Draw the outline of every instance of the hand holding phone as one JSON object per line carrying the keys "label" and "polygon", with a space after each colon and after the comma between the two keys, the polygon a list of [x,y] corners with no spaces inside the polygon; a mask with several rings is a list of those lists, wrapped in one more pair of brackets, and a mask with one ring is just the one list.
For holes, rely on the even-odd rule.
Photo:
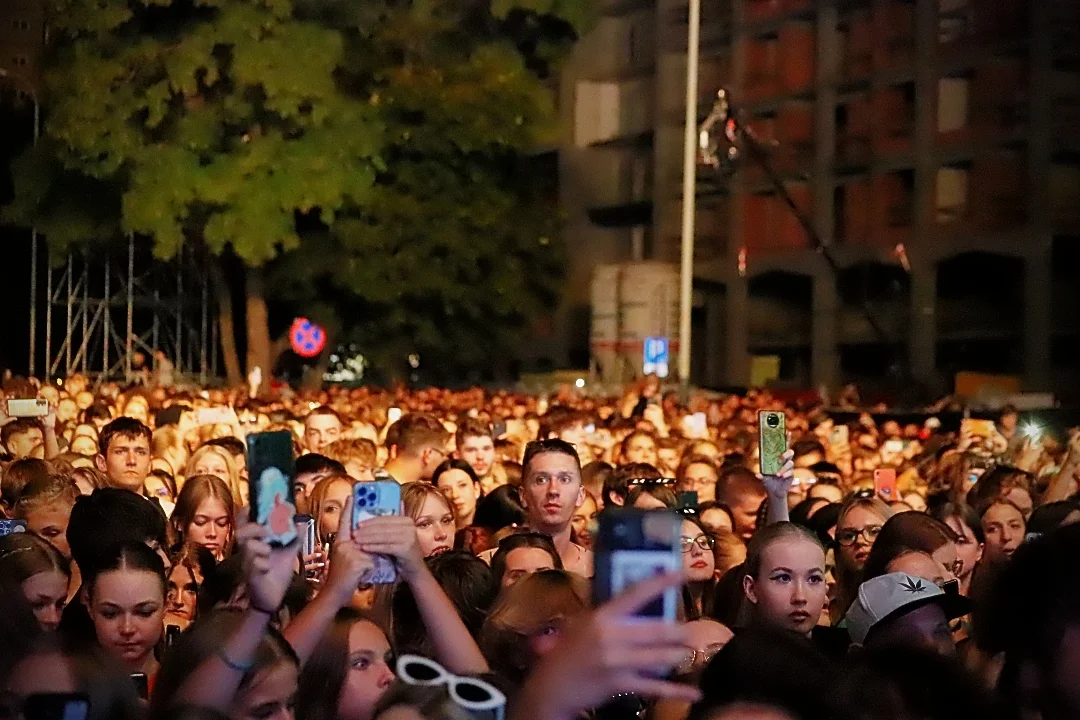
{"label": "hand holding phone", "polygon": [[[681,535],[682,519],[678,514],[665,510],[644,510],[636,508],[609,508],[600,514],[599,527],[594,544],[595,560],[595,572],[593,580],[593,598],[596,603],[602,603],[623,593],[631,587],[657,575],[663,575],[682,570]],[[638,610],[637,616],[674,623],[676,618],[678,591],[670,586],[663,593]]]}
{"label": "hand holding phone", "polygon": [[[405,549],[397,547],[406,539],[390,531],[377,536],[371,528],[361,528],[370,520],[381,517],[399,516],[401,512],[401,486],[395,481],[379,480],[381,481],[356,483],[353,487],[352,504],[352,516],[353,536],[365,550],[374,554],[374,568],[363,577],[364,582],[372,584],[389,584],[396,580],[397,574],[393,558]],[[415,528],[409,520],[413,539],[415,539]]]}
{"label": "hand holding phone", "polygon": [[898,499],[896,481],[896,470],[892,468],[879,468],[874,471],[874,487],[876,495],[886,502],[893,502]]}
{"label": "hand holding phone", "polygon": [[773,411],[762,411],[758,413],[759,421],[759,457],[761,475],[776,476],[783,467],[783,456],[787,449],[786,417],[784,413]]}
{"label": "hand holding phone", "polygon": [[41,398],[32,398],[28,399],[11,399],[7,401],[7,416],[15,418],[29,417],[32,418],[43,418],[49,414],[49,404],[47,399]]}
{"label": "hand holding phone", "polygon": [[248,436],[248,461],[250,490],[250,516],[252,521],[266,528],[268,532],[267,540],[271,545],[284,546],[296,541],[297,533],[294,518],[296,513],[293,480],[295,475],[291,434],[287,430],[277,432],[255,433]]}

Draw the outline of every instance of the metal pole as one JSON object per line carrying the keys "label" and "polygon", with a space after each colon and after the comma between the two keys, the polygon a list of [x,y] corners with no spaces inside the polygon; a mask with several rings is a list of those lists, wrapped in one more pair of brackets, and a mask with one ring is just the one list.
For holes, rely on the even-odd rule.
{"label": "metal pole", "polygon": [[125,377],[127,382],[131,384],[131,378],[133,319],[134,258],[134,236],[132,232],[129,236],[127,277],[127,307],[125,353]]}
{"label": "metal pole", "polygon": [[700,22],[701,0],[689,0],[689,16],[686,91],[686,108],[684,134],[682,231],[681,244],[680,291],[678,372],[680,382],[685,388],[690,384],[691,326],[696,200],[696,166],[698,139],[697,105],[700,44]]}
{"label": "metal pole", "polygon": [[71,358],[73,339],[72,335],[73,327],[73,262],[71,253],[69,253],[67,265],[66,280],[67,289],[66,308],[66,328],[65,365],[65,377],[69,377],[72,373]]}
{"label": "metal pole", "polygon": [[182,353],[183,345],[182,341],[183,297],[183,248],[181,245],[176,262],[177,264],[177,289],[176,312],[176,354],[175,369],[178,373],[186,369],[183,364],[183,357]]}
{"label": "metal pole", "polygon": [[208,324],[208,286],[205,280],[202,284],[201,311],[200,361],[200,381],[202,385],[206,385],[208,368],[207,364]]}
{"label": "metal pole", "polygon": [[29,323],[30,327],[29,370],[29,376],[35,376],[36,323],[37,270],[37,249],[38,241],[36,228],[31,230],[31,259],[30,282],[30,314]]}
{"label": "metal pole", "polygon": [[105,264],[104,287],[104,311],[103,340],[102,381],[107,380],[109,373],[109,359],[111,324],[111,287],[110,283],[111,267],[111,259],[106,256]]}
{"label": "metal pole", "polygon": [[47,268],[46,287],[47,295],[46,318],[46,326],[44,376],[45,382],[50,382],[52,371],[51,342],[53,306],[53,274],[51,264],[47,261]]}
{"label": "metal pole", "polygon": [[88,371],[89,340],[88,336],[89,326],[89,282],[88,261],[85,249],[82,253],[81,280],[83,289],[82,310],[82,349],[80,350],[82,367],[81,372],[85,377]]}

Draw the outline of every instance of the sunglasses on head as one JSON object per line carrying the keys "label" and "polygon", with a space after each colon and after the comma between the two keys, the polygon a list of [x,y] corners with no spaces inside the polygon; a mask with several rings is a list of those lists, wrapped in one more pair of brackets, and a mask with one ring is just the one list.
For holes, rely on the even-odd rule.
{"label": "sunglasses on head", "polygon": [[396,674],[400,680],[410,685],[427,686],[445,686],[455,704],[471,713],[493,711],[495,720],[503,720],[507,697],[493,685],[479,678],[453,675],[438,663],[428,658],[415,655],[407,654],[399,657],[396,664]]}
{"label": "sunglasses on head", "polygon": [[669,486],[673,486],[677,483],[675,478],[632,478],[628,480],[628,485],[632,487],[637,486],[649,487],[660,486],[666,487]]}

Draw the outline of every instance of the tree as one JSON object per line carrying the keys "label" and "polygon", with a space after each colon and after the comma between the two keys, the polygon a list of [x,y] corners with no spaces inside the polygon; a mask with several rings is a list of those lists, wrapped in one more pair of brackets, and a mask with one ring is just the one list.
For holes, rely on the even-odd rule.
{"label": "tree", "polygon": [[[152,238],[156,256],[168,259],[187,243],[210,257],[235,256],[244,266],[248,364],[269,369],[282,345],[271,340],[270,317],[277,301],[285,301],[284,309],[320,302],[333,322],[389,360],[416,351],[455,350],[467,366],[510,344],[530,317],[552,304],[562,261],[553,202],[516,174],[535,145],[554,136],[553,97],[544,77],[572,37],[569,22],[584,22],[578,0],[364,0],[50,0],[50,21],[59,40],[46,77],[46,141],[16,168],[17,199],[7,216],[42,229],[58,254],[74,243],[117,240],[128,232]],[[233,329],[227,273],[213,267],[229,380],[237,383],[241,369]]]}

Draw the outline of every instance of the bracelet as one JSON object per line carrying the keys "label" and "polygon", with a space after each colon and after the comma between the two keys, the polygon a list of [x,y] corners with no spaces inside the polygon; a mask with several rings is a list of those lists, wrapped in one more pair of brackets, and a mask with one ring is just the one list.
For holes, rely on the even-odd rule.
{"label": "bracelet", "polygon": [[254,661],[250,661],[247,663],[238,663],[232,660],[228,655],[224,647],[222,647],[218,650],[217,655],[219,658],[227,667],[236,672],[245,673],[251,670],[254,666]]}

